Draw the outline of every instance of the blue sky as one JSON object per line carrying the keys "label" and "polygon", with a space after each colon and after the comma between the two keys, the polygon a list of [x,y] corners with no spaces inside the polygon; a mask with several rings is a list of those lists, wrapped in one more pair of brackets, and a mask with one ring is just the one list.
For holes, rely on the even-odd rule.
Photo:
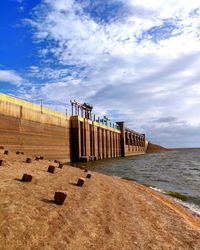
{"label": "blue sky", "polygon": [[159,0],[155,1],[139,0],[110,0],[106,1],[98,0],[1,0],[0,5],[0,91],[12,95],[37,103],[42,99],[46,106],[65,112],[66,106],[69,110],[69,99],[75,99],[90,103],[94,106],[96,115],[106,115],[115,121],[126,121],[128,127],[147,134],[148,140],[169,147],[191,147],[200,146],[200,51],[200,0]]}

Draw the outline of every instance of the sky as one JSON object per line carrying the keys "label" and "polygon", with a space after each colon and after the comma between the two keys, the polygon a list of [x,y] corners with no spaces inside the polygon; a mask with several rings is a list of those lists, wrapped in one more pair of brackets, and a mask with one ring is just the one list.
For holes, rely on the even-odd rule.
{"label": "sky", "polygon": [[69,100],[73,99],[83,102],[87,102],[93,105],[95,114],[101,116],[105,115],[114,121],[125,121],[127,127],[146,134],[147,139],[154,143],[160,144],[166,147],[200,147],[200,0],[158,0],[154,1],[146,0],[23,0],[0,0],[0,92],[11,95],[36,103],[43,101],[45,106],[64,112],[70,112]]}

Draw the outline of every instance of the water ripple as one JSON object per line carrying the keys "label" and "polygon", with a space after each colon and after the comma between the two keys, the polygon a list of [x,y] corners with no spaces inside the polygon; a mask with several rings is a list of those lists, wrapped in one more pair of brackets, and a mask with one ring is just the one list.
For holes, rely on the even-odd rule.
{"label": "water ripple", "polygon": [[187,151],[173,152],[157,154],[152,154],[123,158],[116,159],[114,160],[100,161],[93,163],[89,163],[87,167],[88,167],[92,170],[106,174],[113,175],[132,180],[136,180],[136,181],[146,185],[155,187],[161,190],[167,190],[185,195],[188,199],[188,202],[192,202],[196,206],[200,206],[200,151],[194,151]]}

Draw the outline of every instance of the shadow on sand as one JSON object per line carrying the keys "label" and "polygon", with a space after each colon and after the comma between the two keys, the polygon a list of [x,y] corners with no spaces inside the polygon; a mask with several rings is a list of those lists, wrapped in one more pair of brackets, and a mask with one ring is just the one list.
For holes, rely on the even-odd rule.
{"label": "shadow on sand", "polygon": [[54,200],[50,199],[42,198],[41,201],[42,201],[49,204],[56,204]]}

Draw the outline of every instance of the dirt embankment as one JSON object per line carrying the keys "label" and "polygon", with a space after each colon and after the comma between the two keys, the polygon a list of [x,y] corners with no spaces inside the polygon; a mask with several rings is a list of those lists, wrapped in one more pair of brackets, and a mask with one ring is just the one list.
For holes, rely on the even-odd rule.
{"label": "dirt embankment", "polygon": [[[75,250],[79,249],[83,250],[88,249],[122,249],[126,250],[141,249],[199,249],[200,243],[200,219],[181,206],[175,203],[169,198],[139,184],[114,177],[107,176],[93,172],[90,172],[92,176],[91,179],[85,179],[85,183],[81,188],[76,185],[78,177],[85,177],[87,173],[80,169],[65,165],[63,168],[58,168],[58,164],[52,161],[44,160],[35,161],[32,157],[32,163],[25,162],[27,156],[10,151],[8,155],[3,154],[4,150],[0,148],[0,159],[4,160],[0,168],[0,249],[17,250],[38,249],[66,249]],[[53,202],[54,192],[63,190],[67,192],[67,198],[62,206],[57,205]],[[26,183],[19,181],[24,173],[32,174],[33,178],[32,182]],[[47,169],[50,163],[56,167],[54,174],[48,173]]]}
{"label": "dirt embankment", "polygon": [[145,152],[150,153],[159,153],[166,152],[170,151],[170,150],[166,148],[156,144],[154,144],[150,142],[148,144],[147,151]]}
{"label": "dirt embankment", "polygon": [[154,144],[150,142],[148,142],[147,150],[146,153],[160,153],[174,151],[172,152],[179,151],[189,151],[200,150],[200,148],[166,148],[156,144]]}

